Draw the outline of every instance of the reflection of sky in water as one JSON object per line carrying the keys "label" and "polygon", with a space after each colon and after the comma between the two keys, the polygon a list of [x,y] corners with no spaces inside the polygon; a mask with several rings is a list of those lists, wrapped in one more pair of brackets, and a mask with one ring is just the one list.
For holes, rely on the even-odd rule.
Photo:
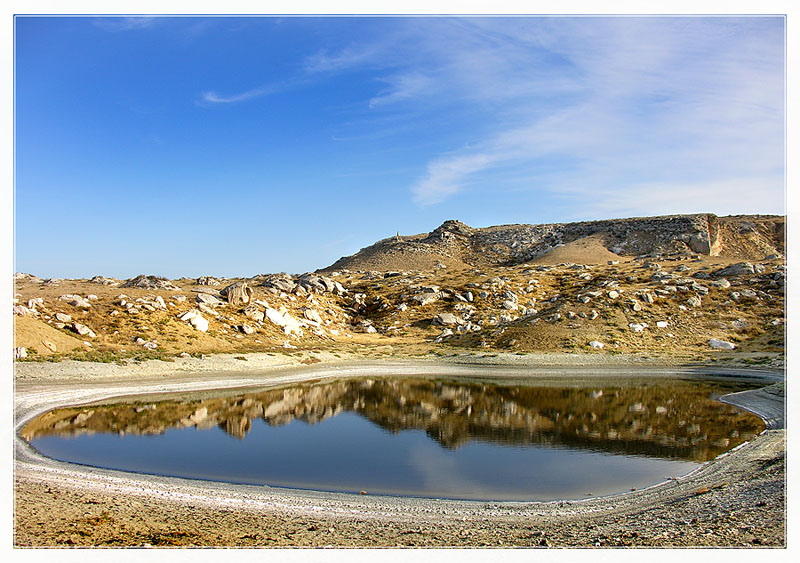
{"label": "reflection of sky in water", "polygon": [[283,426],[271,427],[261,420],[253,420],[253,427],[243,440],[232,437],[219,428],[168,430],[164,435],[150,436],[96,434],[65,438],[50,436],[35,439],[31,444],[44,454],[57,459],[130,471],[246,483],[340,491],[347,491],[493,500],[551,500],[557,498],[582,498],[588,493],[595,495],[621,492],[654,484],[669,476],[685,474],[698,465],[689,462],[607,454],[591,451],[536,446],[520,447],[473,441],[456,450],[444,449],[420,430],[407,430],[394,434],[353,413],[344,413],[313,425],[295,421]]}

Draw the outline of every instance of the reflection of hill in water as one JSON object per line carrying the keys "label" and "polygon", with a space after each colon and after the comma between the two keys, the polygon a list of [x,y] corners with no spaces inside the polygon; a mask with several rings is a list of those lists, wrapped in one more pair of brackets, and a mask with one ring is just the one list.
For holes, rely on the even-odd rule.
{"label": "reflection of hill in water", "polygon": [[759,418],[709,398],[720,387],[689,381],[622,383],[612,386],[576,388],[498,385],[422,379],[394,378],[389,379],[352,379],[312,383],[224,398],[111,405],[50,411],[26,425],[21,434],[28,441],[44,435],[113,432],[124,434],[158,434],[175,427],[209,428],[217,425],[231,435],[242,439],[251,428],[252,419],[261,418],[274,427],[296,419],[313,424],[346,411],[356,412],[390,432],[419,428],[445,448],[457,449],[472,439],[511,445],[539,444],[705,461],[759,433],[765,427]]}

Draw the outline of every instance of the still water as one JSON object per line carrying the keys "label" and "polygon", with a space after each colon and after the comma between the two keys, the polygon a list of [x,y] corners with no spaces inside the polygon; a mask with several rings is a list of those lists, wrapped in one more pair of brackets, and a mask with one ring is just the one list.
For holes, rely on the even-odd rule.
{"label": "still water", "polygon": [[759,433],[765,427],[758,417],[714,400],[714,396],[747,388],[745,384],[687,380],[653,381],[612,380],[565,384],[561,381],[489,381],[402,377],[326,380],[237,394],[230,391],[124,401],[51,411],[30,422],[20,434],[44,455],[58,460],[136,472],[239,483],[333,491],[481,500],[544,500],[585,498],[642,488],[681,475]]}

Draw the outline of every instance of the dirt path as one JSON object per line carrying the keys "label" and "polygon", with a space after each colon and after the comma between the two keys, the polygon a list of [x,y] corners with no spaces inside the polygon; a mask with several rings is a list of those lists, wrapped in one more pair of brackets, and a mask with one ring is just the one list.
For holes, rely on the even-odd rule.
{"label": "dirt path", "polygon": [[[18,437],[15,444],[15,546],[87,545],[336,546],[704,546],[785,545],[785,434],[783,427],[783,388],[780,382],[768,389],[726,396],[726,400],[763,415],[771,425],[761,436],[683,478],[671,480],[651,488],[617,496],[581,501],[542,503],[487,503],[330,494],[263,487],[237,486],[92,469],[53,461],[37,455]],[[486,374],[486,365],[396,361],[384,363],[341,363],[300,369],[276,366],[258,373],[184,374],[166,380],[157,373],[118,373],[113,384],[102,374],[95,374],[95,381],[76,382],[68,376],[48,378],[46,363],[38,377],[18,382],[15,392],[16,431],[30,418],[54,406],[134,393],[260,385],[351,374],[430,373],[464,374],[480,370]],[[519,375],[574,378],[579,372],[574,366],[527,367],[494,365],[490,371],[496,377]],[[580,373],[582,377],[601,377],[608,371],[641,375],[641,367],[608,367]],[[762,376],[766,384],[781,379],[782,374],[739,370],[721,370],[728,375]],[[654,378],[699,371],[652,367],[649,371]],[[701,371],[709,374],[721,371],[710,368]]]}

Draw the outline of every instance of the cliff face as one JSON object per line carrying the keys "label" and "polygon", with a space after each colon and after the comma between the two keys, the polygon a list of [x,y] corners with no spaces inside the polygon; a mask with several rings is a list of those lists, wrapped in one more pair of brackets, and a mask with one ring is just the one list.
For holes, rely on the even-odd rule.
{"label": "cliff face", "polygon": [[604,263],[609,259],[650,254],[661,255],[678,253],[756,259],[783,252],[784,216],[744,216],[718,217],[712,214],[696,214],[535,225],[506,225],[483,228],[473,228],[458,221],[447,221],[428,234],[392,237],[365,248],[352,256],[344,257],[324,270],[391,270],[430,269],[437,266],[456,267],[509,266],[546,260],[551,253],[570,261],[586,263]]}

